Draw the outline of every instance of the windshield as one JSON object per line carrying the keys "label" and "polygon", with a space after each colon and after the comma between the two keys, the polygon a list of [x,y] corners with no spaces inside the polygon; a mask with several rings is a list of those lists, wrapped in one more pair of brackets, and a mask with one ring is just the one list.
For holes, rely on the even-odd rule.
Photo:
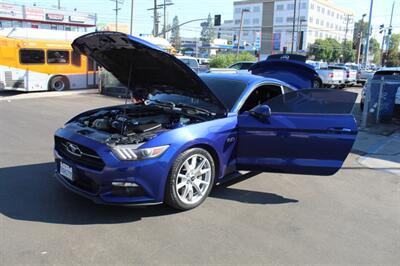
{"label": "windshield", "polygon": [[199,98],[195,98],[188,96],[175,94],[167,93],[158,93],[153,95],[151,93],[148,97],[148,100],[156,102],[160,102],[169,104],[173,104],[179,106],[180,104],[183,105],[189,106],[206,110],[210,112],[217,112],[216,107],[208,102],[200,100]]}
{"label": "windshield", "polygon": [[228,110],[231,110],[236,102],[247,86],[247,83],[237,80],[233,80],[221,78],[207,77],[201,77],[201,78],[211,90],[215,96],[219,99]]}

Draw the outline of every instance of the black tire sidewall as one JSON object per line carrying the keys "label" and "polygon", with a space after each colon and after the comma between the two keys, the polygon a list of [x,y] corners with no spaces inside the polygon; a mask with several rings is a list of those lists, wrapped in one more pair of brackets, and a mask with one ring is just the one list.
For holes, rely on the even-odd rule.
{"label": "black tire sidewall", "polygon": [[[49,90],[52,91],[64,91],[69,89],[69,83],[67,78],[63,76],[55,76],[51,78],[49,84]],[[59,80],[58,79],[62,81],[64,84],[64,88],[61,90],[56,90],[53,85],[54,85],[55,80]]]}
{"label": "black tire sidewall", "polygon": [[[179,155],[173,164],[168,177],[166,185],[165,196],[165,202],[170,206],[176,209],[183,210],[187,210],[192,209],[202,204],[208,196],[214,184],[215,176],[215,163],[213,158],[208,151],[201,148],[193,148],[185,151]],[[184,203],[179,199],[175,184],[178,172],[181,166],[187,159],[195,154],[199,154],[205,157],[209,160],[211,168],[212,174],[211,172],[211,177],[210,184],[203,198],[198,202],[194,204],[188,204]]]}

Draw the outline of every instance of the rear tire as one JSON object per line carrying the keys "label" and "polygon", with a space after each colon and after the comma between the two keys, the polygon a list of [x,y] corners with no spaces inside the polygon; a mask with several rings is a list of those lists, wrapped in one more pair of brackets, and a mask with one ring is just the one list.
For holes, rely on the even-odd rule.
{"label": "rear tire", "polygon": [[68,79],[64,76],[55,76],[51,78],[48,85],[48,90],[51,91],[61,91],[68,90],[69,88],[69,83]]}
{"label": "rear tire", "polygon": [[209,194],[214,183],[215,175],[215,164],[213,158],[206,150],[199,148],[193,148],[181,153],[175,161],[173,165],[166,183],[165,200],[166,204],[176,209],[183,210],[193,209],[203,203]]}

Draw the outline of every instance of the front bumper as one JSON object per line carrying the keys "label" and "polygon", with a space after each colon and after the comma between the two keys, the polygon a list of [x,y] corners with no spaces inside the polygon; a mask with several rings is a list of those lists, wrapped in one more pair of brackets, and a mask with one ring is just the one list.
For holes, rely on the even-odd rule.
{"label": "front bumper", "polygon": [[[150,205],[162,203],[164,199],[165,186],[170,167],[169,162],[169,156],[173,153],[172,149],[165,152],[161,157],[154,159],[138,161],[120,161],[114,156],[107,146],[84,137],[77,134],[71,134],[65,130],[61,129],[56,132],[56,136],[76,144],[81,145],[96,152],[101,158],[105,165],[100,168],[94,168],[89,165],[71,157],[59,150],[56,145],[54,152],[55,159],[57,167],[55,176],[65,187],[74,192],[99,204],[126,205]],[[73,181],[67,179],[59,174],[60,161],[73,168]],[[137,190],[131,189],[127,189],[121,193],[122,188],[119,188],[112,185],[113,182],[128,182],[138,185]]]}

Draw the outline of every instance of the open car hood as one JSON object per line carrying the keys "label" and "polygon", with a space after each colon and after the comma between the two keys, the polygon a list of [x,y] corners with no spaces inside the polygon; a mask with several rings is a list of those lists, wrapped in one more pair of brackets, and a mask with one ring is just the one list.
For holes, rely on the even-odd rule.
{"label": "open car hood", "polygon": [[160,49],[159,47],[139,38],[118,32],[95,32],[80,37],[74,40],[72,44],[73,49],[85,55],[94,60],[117,78],[123,84],[131,90],[134,94],[145,95],[152,93],[156,90],[160,90],[172,94],[184,95],[210,103],[215,106],[215,110],[209,110],[220,114],[227,112],[224,106],[194,71],[174,56]]}
{"label": "open car hood", "polygon": [[256,63],[249,68],[252,74],[270,78],[278,79],[287,83],[298,89],[308,89],[313,87],[313,83],[315,79],[319,79],[318,74],[313,67],[305,63],[305,57],[298,55],[280,54],[269,56],[266,60]]}

